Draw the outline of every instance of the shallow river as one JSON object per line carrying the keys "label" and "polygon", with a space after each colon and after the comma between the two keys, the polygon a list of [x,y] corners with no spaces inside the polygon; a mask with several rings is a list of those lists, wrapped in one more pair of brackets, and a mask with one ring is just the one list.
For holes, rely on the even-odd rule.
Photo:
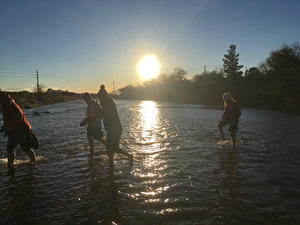
{"label": "shallow river", "polygon": [[82,101],[45,106],[25,112],[40,141],[41,148],[36,151],[38,162],[34,168],[27,162],[21,149],[16,149],[17,159],[15,175],[8,173],[6,167],[6,139],[0,136],[0,224],[36,224],[40,225],[81,224],[205,224],[213,225],[220,224],[228,225],[233,224],[271,225],[280,224],[287,225],[300,223],[300,115],[263,110],[243,109],[240,121],[236,149],[232,149],[230,144],[221,145],[217,143],[219,139],[217,125],[223,111],[208,109],[200,105],[188,105],[146,101],[118,101],[117,104],[124,130],[121,143],[123,148],[136,156],[132,167],[124,156],[116,155],[114,169],[109,165],[104,146],[97,142],[94,157],[90,157],[86,134],[86,128],[78,126],[85,113],[85,106]]}

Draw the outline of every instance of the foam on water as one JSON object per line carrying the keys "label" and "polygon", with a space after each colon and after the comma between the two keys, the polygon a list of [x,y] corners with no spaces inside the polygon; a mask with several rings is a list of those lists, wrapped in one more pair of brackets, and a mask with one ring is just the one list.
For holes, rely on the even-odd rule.
{"label": "foam on water", "polygon": [[[15,159],[15,160],[14,164],[17,165],[29,163],[30,163],[32,162],[28,159]],[[46,157],[40,155],[36,155],[36,163],[38,163],[42,162],[46,160]],[[5,164],[6,166],[7,162],[7,158],[0,158],[0,164]]]}
{"label": "foam on water", "polygon": [[[224,140],[220,140],[216,143],[219,145],[223,145],[232,144],[232,140],[230,139],[226,139]],[[236,138],[236,143],[242,144],[240,143],[245,143],[245,140],[240,138],[238,138],[237,140]]]}

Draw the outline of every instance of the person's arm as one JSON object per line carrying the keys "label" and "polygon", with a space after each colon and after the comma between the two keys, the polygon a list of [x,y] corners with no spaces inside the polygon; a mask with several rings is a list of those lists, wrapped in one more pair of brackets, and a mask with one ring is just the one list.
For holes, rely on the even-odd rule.
{"label": "person's arm", "polygon": [[2,125],[0,131],[0,133],[4,132],[4,136],[8,135],[7,134],[7,127],[4,125]]}
{"label": "person's arm", "polygon": [[3,125],[1,127],[1,132],[3,132],[5,128],[7,128],[6,122],[7,124],[6,120],[7,122],[7,117],[5,112],[2,113],[3,117]]}
{"label": "person's arm", "polygon": [[236,117],[240,117],[241,113],[241,111],[238,103],[235,103],[234,113]]}
{"label": "person's arm", "polygon": [[2,125],[4,126],[1,126],[0,133],[4,133],[4,136],[7,136],[8,135],[8,131],[6,126]]}
{"label": "person's arm", "polygon": [[88,122],[88,118],[86,116],[84,119],[80,124],[80,126],[85,126]]}
{"label": "person's arm", "polygon": [[3,110],[3,125],[1,127],[0,133],[4,132],[4,136],[6,136],[8,131],[7,122],[8,124],[7,112]]}
{"label": "person's arm", "polygon": [[96,114],[97,118],[102,119],[103,117],[103,110],[97,103],[97,113]]}
{"label": "person's arm", "polygon": [[86,117],[81,121],[80,126],[85,126],[88,122],[89,109],[89,105],[88,104],[86,111]]}
{"label": "person's arm", "polygon": [[109,131],[109,127],[106,120],[104,119],[103,121],[104,127],[107,132]]}

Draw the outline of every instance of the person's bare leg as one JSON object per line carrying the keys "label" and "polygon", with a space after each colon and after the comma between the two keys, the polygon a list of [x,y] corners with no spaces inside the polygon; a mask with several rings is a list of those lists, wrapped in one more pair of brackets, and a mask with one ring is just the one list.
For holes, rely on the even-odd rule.
{"label": "person's bare leg", "polygon": [[219,130],[219,131],[221,135],[221,139],[224,140],[225,140],[224,131],[223,130],[223,126],[220,122],[218,126]]}
{"label": "person's bare leg", "polygon": [[28,156],[31,161],[31,162],[35,164],[36,163],[36,159],[34,151],[32,149],[28,149],[30,150],[26,151],[26,155]]}
{"label": "person's bare leg", "polygon": [[88,137],[89,145],[91,154],[95,153],[94,152],[94,142],[92,137]]}
{"label": "person's bare leg", "polygon": [[232,147],[235,148],[236,144],[236,137],[235,139],[236,135],[237,127],[236,125],[230,125],[231,139],[232,143]]}
{"label": "person's bare leg", "polygon": [[133,161],[133,155],[132,155],[124,150],[120,148],[118,149],[118,153],[122,154],[128,157],[130,161]]}
{"label": "person's bare leg", "polygon": [[235,137],[230,138],[232,139],[232,145],[234,149],[236,145],[236,141]]}
{"label": "person's bare leg", "polygon": [[106,145],[106,140],[102,138],[99,140],[102,144]]}
{"label": "person's bare leg", "polygon": [[8,152],[7,155],[7,165],[8,169],[13,169],[14,167],[14,163],[16,156],[14,151],[12,152]]}
{"label": "person's bare leg", "polygon": [[14,162],[16,157],[15,150],[16,145],[15,144],[13,140],[9,136],[7,144],[7,167],[9,170],[14,169]]}
{"label": "person's bare leg", "polygon": [[109,159],[109,161],[112,166],[114,163],[114,154],[110,152],[108,153]]}

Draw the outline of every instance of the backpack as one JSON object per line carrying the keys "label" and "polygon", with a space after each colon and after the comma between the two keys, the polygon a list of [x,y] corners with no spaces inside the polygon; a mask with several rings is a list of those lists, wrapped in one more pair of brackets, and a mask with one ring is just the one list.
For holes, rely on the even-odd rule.
{"label": "backpack", "polygon": [[38,140],[36,136],[32,130],[31,130],[26,134],[25,139],[25,141],[28,147],[36,149],[39,148],[39,144]]}

